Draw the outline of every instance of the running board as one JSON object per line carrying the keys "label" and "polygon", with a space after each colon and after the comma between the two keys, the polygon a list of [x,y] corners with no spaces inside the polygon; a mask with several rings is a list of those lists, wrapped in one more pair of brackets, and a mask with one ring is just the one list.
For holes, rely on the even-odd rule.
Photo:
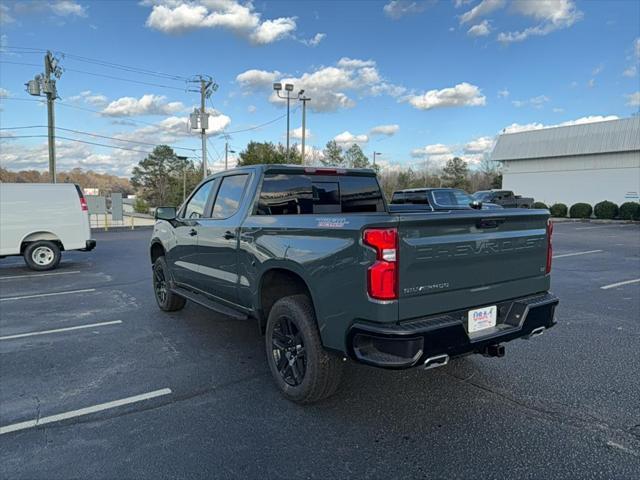
{"label": "running board", "polygon": [[216,312],[233,318],[239,320],[247,320],[249,317],[245,314],[211,299],[205,295],[174,285],[171,291],[184,298]]}

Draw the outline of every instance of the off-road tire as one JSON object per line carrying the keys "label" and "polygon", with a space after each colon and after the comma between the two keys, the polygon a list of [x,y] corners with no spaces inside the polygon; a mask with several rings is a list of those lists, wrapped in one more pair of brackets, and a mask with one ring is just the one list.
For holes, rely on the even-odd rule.
{"label": "off-road tire", "polygon": [[[275,303],[271,309],[268,317],[265,336],[265,343],[268,363],[273,377],[283,395],[288,399],[296,403],[305,404],[317,402],[330,396],[335,393],[341,380],[344,362],[341,357],[327,351],[322,345],[316,321],[315,312],[310,299],[305,295],[295,295],[282,298]],[[300,385],[292,385],[287,382],[278,368],[276,348],[273,344],[274,330],[281,320],[286,319],[294,324],[301,339],[306,356],[305,363],[306,367]]]}
{"label": "off-road tire", "polygon": [[38,271],[44,271],[53,269],[58,265],[61,259],[61,250],[59,245],[55,242],[44,240],[40,240],[29,243],[26,247],[23,253],[23,257],[26,264],[30,269]]}
{"label": "off-road tire", "polygon": [[[157,303],[160,309],[168,312],[181,310],[186,305],[186,299],[173,292],[170,288],[170,272],[164,256],[160,256],[155,261],[153,265],[153,277],[152,277],[154,293]],[[160,282],[164,282],[164,286],[160,286]]]}

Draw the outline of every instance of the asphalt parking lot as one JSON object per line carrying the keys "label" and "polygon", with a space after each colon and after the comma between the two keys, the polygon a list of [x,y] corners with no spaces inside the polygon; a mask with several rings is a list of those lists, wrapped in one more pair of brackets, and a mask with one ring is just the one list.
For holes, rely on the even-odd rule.
{"label": "asphalt parking lot", "polygon": [[153,297],[147,248],[150,230],[93,233],[99,244],[94,252],[66,252],[59,269],[45,274],[28,271],[19,257],[0,260],[0,476],[7,479],[130,478],[560,478],[640,478],[640,225],[555,224],[554,242],[553,291],[560,297],[557,326],[536,339],[508,343],[505,358],[466,357],[436,370],[384,371],[349,363],[340,393],[322,403],[302,408],[283,399],[273,385],[264,356],[263,340],[254,323],[232,320],[189,303],[183,311],[169,314],[159,311]]}

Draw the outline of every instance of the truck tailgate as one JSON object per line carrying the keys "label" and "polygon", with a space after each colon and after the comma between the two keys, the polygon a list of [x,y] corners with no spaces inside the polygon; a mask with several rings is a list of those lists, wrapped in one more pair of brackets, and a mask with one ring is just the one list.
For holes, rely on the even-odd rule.
{"label": "truck tailgate", "polygon": [[494,212],[478,211],[439,212],[401,216],[399,223],[399,320],[404,320],[440,313],[456,309],[483,306],[514,298],[549,290],[549,276],[545,274],[547,255],[546,227],[549,213],[541,210],[515,210],[509,211],[502,210]]}

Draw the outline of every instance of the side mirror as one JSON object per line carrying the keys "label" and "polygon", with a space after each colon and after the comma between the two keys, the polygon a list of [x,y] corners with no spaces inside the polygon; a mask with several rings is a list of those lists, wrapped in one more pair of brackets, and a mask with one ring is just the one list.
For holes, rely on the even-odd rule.
{"label": "side mirror", "polygon": [[154,214],[154,218],[157,220],[165,220],[169,221],[176,218],[176,207],[157,207]]}
{"label": "side mirror", "polygon": [[482,202],[477,200],[473,200],[469,205],[471,208],[480,210],[481,208],[482,210]]}

